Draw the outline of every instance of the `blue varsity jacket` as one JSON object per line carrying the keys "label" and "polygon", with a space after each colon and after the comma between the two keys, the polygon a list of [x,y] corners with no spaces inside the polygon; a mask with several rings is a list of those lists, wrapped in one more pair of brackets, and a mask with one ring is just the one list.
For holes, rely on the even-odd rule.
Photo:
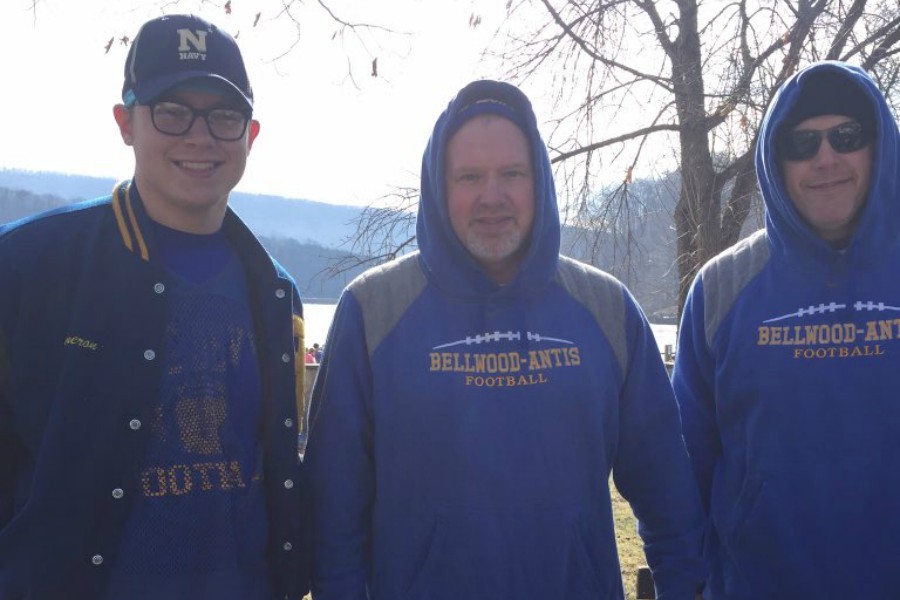
{"label": "blue varsity jacket", "polygon": [[[163,374],[167,272],[154,258],[154,247],[141,201],[123,185],[108,198],[70,206],[0,227],[0,598],[100,597],[132,499],[140,484],[137,464],[149,435],[149,424]],[[304,483],[297,448],[303,366],[296,353],[303,348],[302,307],[293,280],[269,255],[230,208],[222,227],[245,268],[255,326],[263,399],[261,440],[269,531],[268,555],[279,597],[300,598],[308,591]]]}

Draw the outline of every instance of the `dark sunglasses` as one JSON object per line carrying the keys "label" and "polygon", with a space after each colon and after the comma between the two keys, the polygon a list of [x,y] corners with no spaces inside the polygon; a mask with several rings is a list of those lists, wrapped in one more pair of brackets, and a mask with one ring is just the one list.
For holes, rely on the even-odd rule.
{"label": "dark sunglasses", "polygon": [[825,130],[815,130],[803,129],[786,132],[781,138],[781,156],[785,159],[791,161],[803,161],[811,159],[816,156],[820,148],[823,137],[827,137],[829,143],[833,150],[841,154],[845,154],[857,151],[868,144],[868,136],[862,125],[856,121],[849,121]]}

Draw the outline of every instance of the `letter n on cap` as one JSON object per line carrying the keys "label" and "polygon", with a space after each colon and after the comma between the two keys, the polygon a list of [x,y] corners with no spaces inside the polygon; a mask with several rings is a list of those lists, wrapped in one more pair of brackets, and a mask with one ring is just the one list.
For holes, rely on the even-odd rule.
{"label": "letter n on cap", "polygon": [[202,30],[194,32],[188,29],[178,29],[177,31],[180,39],[179,52],[189,52],[193,46],[195,52],[206,53],[206,39],[207,31],[202,31]]}

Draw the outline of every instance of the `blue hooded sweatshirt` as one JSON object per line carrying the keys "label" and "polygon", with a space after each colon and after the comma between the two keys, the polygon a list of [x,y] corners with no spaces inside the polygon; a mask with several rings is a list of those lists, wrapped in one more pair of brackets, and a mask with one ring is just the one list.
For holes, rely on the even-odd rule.
{"label": "blue hooded sweatshirt", "polygon": [[[437,121],[423,160],[418,226],[419,251],[362,274],[342,295],[328,339],[326,354],[313,391],[307,459],[314,487],[315,600],[488,600],[539,598],[543,600],[622,599],[623,593],[610,504],[609,476],[634,507],[661,599],[691,600],[706,571],[699,555],[703,513],[679,428],[677,407],[650,328],[631,296],[617,281],[593,268],[559,256],[560,225],[550,164],[528,99],[512,85],[480,80],[462,89]],[[444,188],[445,149],[461,110],[485,98],[511,108],[530,143],[535,189],[535,213],[529,246],[513,279],[503,286],[493,282],[455,235],[448,216]]]}
{"label": "blue hooded sweatshirt", "polygon": [[[898,193],[898,130],[887,104],[872,80],[861,69],[836,62],[820,62],[798,72],[776,93],[763,122],[755,160],[766,209],[766,227],[706,264],[692,286],[682,319],[673,381],[681,410],[685,437],[709,516],[705,552],[713,565],[708,596],[715,599],[806,598],[896,598],[900,592],[900,469],[900,404],[897,391],[888,384],[900,365],[900,197]],[[814,233],[791,202],[779,167],[778,134],[797,123],[796,113],[808,114],[807,98],[821,98],[811,106],[833,104],[849,92],[857,99],[850,111],[868,115],[873,129],[871,140],[873,159],[868,197],[851,240],[845,249],[835,249]],[[840,179],[848,173],[839,162],[821,175],[821,181]]]}

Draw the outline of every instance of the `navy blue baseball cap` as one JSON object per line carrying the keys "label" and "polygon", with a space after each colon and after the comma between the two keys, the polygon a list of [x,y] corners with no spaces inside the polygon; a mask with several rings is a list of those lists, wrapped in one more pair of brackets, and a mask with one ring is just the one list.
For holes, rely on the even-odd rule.
{"label": "navy blue baseball cap", "polygon": [[233,37],[209,22],[195,15],[166,15],[149,21],[143,25],[131,44],[124,71],[125,79],[122,92],[123,102],[127,105],[150,103],[166,91],[185,83],[197,84],[200,89],[217,89],[234,94],[252,113],[253,95],[241,53]]}

